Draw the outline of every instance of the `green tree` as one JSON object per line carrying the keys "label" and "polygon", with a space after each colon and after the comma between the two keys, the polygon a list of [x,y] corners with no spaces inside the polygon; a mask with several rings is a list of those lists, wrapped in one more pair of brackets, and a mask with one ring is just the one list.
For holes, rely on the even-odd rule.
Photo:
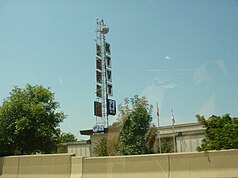
{"label": "green tree", "polygon": [[214,150],[229,149],[237,149],[238,147],[238,118],[231,118],[229,114],[226,114],[222,116],[223,117],[213,115],[206,120],[204,116],[196,115],[198,121],[202,126],[206,128],[205,134],[205,138],[202,140],[202,144],[201,147],[198,147],[198,151]]}
{"label": "green tree", "polygon": [[49,153],[53,151],[56,147],[57,142],[59,134],[59,125],[65,117],[65,113],[56,111],[59,109],[59,103],[55,101],[54,94],[48,89],[38,85],[34,86],[27,84],[23,89],[16,87],[10,92],[10,96],[4,99],[2,106],[0,108],[0,143],[1,147],[0,152],[1,155],[9,155],[22,153],[30,154],[36,151],[40,151],[45,153]]}
{"label": "green tree", "polygon": [[107,145],[107,139],[106,138],[102,138],[96,145],[94,148],[94,152],[96,155],[97,156],[108,156]]}
{"label": "green tree", "polygon": [[61,143],[72,142],[77,141],[77,139],[74,134],[70,133],[67,133],[61,132],[59,137],[58,138],[58,142]]}
{"label": "green tree", "polygon": [[118,113],[119,116],[116,122],[115,122],[109,127],[123,127],[123,126],[125,123],[128,117],[131,112],[130,105],[129,107],[130,103],[130,100],[127,98],[125,98],[124,101],[124,105],[120,104],[118,107],[118,111],[119,115]]}
{"label": "green tree", "polygon": [[150,127],[145,136],[146,143],[147,147],[148,145],[149,153],[155,153],[156,151],[155,149],[154,151],[155,145],[157,134],[157,129],[155,125],[152,125],[152,127]]}
{"label": "green tree", "polygon": [[[157,136],[157,131],[158,131],[155,125],[152,125],[152,128],[151,126],[146,134],[146,138],[145,136],[146,141],[146,145],[147,145],[149,149],[149,153],[155,153],[160,151],[159,144],[159,140]],[[161,153],[169,153],[173,152],[173,139],[171,138],[162,138],[160,139],[161,143]],[[155,145],[156,144],[158,145]]]}
{"label": "green tree", "polygon": [[173,139],[171,138],[161,138],[161,153],[170,153],[174,152],[173,147]]}
{"label": "green tree", "polygon": [[120,123],[124,124],[119,137],[119,141],[118,150],[120,154],[125,155],[131,155],[148,153],[148,148],[146,144],[145,137],[146,134],[149,129],[152,119],[151,113],[152,111],[152,106],[148,104],[148,100],[144,97],[140,98],[137,95],[130,99],[130,102],[127,98],[125,101],[125,105],[123,107],[121,104],[119,111],[121,112],[120,114],[121,118],[119,119]]}
{"label": "green tree", "polygon": [[117,155],[117,151],[116,147],[117,149],[118,140],[114,138],[110,138],[108,139],[104,137],[105,138],[103,138],[98,142],[94,148],[94,152],[96,155],[97,156],[113,156]]}

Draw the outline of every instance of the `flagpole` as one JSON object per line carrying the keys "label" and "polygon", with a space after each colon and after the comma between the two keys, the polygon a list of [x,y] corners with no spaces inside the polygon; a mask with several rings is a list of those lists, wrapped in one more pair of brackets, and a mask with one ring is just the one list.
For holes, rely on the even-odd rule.
{"label": "flagpole", "polygon": [[174,152],[176,152],[176,147],[175,134],[174,129],[175,119],[173,113],[173,109],[171,109],[171,113],[172,123],[173,137],[173,144]]}
{"label": "flagpole", "polygon": [[159,139],[159,150],[161,154],[161,143],[160,132],[160,128],[159,115],[159,111],[158,102],[156,102],[157,110],[157,116],[158,124],[157,135]]}

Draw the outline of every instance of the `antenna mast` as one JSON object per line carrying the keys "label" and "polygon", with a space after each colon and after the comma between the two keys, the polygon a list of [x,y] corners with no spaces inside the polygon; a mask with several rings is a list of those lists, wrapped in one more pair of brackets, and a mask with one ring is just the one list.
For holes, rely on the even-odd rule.
{"label": "antenna mast", "polygon": [[97,17],[96,22],[96,56],[96,100],[94,103],[94,114],[96,117],[96,124],[93,128],[94,132],[104,132],[104,129],[108,127],[109,126],[108,115],[115,115],[116,113],[116,102],[113,100],[109,99],[109,96],[113,96],[112,83],[111,57],[111,50],[110,45],[107,41],[106,43],[105,35],[109,32],[109,28],[106,24],[103,19],[98,19]]}

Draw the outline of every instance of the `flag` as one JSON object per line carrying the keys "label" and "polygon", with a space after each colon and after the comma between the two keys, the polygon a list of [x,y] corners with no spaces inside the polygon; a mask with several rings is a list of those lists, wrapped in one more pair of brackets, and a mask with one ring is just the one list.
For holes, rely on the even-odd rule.
{"label": "flag", "polygon": [[100,45],[98,44],[96,44],[96,52],[97,56],[100,56],[101,58],[102,54],[102,50]]}
{"label": "flag", "polygon": [[172,123],[175,124],[175,118],[173,112],[173,108],[171,111],[171,115]]}
{"label": "flag", "polygon": [[110,44],[106,42],[105,43],[105,49],[106,53],[110,55],[111,53]]}
{"label": "flag", "polygon": [[157,112],[157,116],[159,116],[159,109],[158,102],[156,102]]}
{"label": "flag", "polygon": [[173,114],[172,113],[171,118],[174,125],[175,123],[175,119]]}

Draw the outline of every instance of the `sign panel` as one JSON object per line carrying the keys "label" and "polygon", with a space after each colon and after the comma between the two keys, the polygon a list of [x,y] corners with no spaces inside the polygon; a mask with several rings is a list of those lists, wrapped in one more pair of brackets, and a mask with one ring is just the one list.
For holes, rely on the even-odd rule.
{"label": "sign panel", "polygon": [[97,85],[96,89],[96,93],[97,97],[102,97],[102,87],[99,85]]}
{"label": "sign panel", "polygon": [[102,59],[101,59],[97,57],[96,60],[96,69],[100,70],[101,72],[102,68]]}
{"label": "sign panel", "polygon": [[111,68],[111,57],[107,56],[106,57],[106,67]]}
{"label": "sign panel", "polygon": [[111,70],[107,69],[107,76],[106,74],[107,78],[107,81],[112,82],[112,74]]}
{"label": "sign panel", "polygon": [[112,84],[107,84],[107,93],[109,96],[113,96]]}
{"label": "sign panel", "polygon": [[100,58],[102,54],[101,51],[101,46],[98,44],[96,44],[96,52],[97,56],[100,56]]}
{"label": "sign panel", "polygon": [[100,102],[94,101],[94,115],[100,117],[102,117],[102,104]]}
{"label": "sign panel", "polygon": [[98,71],[96,71],[96,77],[97,83],[103,84],[102,83],[102,73]]}
{"label": "sign panel", "polygon": [[104,132],[104,125],[102,124],[97,124],[99,125],[95,125],[93,128],[93,132]]}
{"label": "sign panel", "polygon": [[106,53],[110,55],[111,53],[110,44],[106,42],[105,43],[105,49]]}
{"label": "sign panel", "polygon": [[114,100],[108,99],[107,102],[107,107],[108,115],[116,115],[116,101]]}

